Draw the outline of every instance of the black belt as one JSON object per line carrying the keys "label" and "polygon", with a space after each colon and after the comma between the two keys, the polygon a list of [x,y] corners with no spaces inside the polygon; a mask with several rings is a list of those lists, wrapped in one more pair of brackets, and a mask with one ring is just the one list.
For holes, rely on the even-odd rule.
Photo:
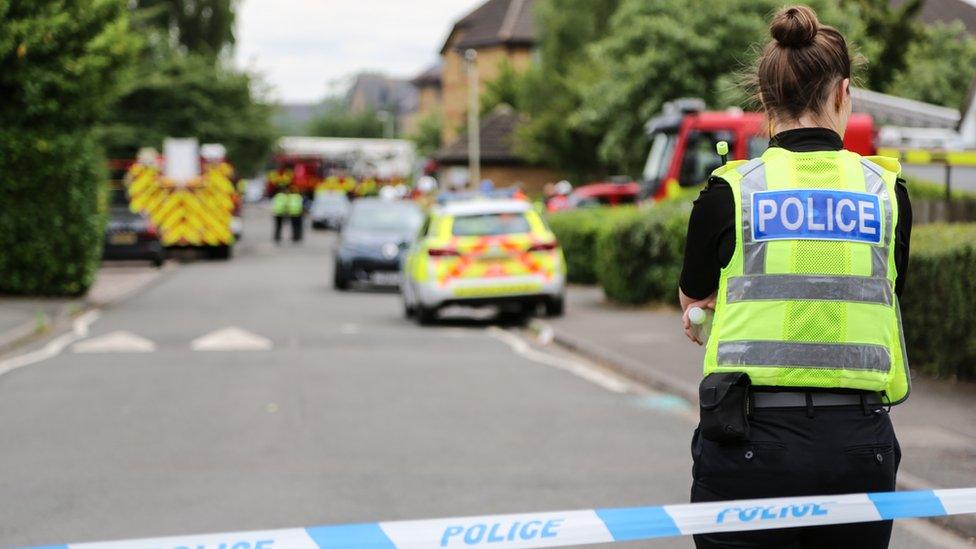
{"label": "black belt", "polygon": [[814,407],[864,405],[869,406],[882,405],[883,401],[878,393],[841,393],[819,392],[767,392],[753,391],[752,396],[752,404],[754,408],[769,408],[806,407],[810,404]]}

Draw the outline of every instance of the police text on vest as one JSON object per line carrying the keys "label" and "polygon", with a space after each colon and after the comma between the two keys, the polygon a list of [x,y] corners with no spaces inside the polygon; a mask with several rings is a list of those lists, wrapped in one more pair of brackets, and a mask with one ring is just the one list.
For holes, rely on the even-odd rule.
{"label": "police text on vest", "polygon": [[796,189],[781,191],[765,191],[753,193],[751,217],[752,235],[754,241],[797,239],[816,240],[842,240],[869,243],[880,243],[882,233],[880,199],[874,194],[829,190]]}

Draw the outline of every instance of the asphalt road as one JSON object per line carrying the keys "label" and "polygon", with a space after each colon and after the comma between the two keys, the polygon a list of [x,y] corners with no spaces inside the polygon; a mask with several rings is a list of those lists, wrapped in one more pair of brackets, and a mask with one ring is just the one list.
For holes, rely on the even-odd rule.
{"label": "asphalt road", "polygon": [[[465,320],[459,317],[432,328],[421,328],[403,319],[398,295],[386,292],[335,292],[330,288],[332,236],[313,232],[305,244],[270,244],[270,222],[262,208],[252,207],[236,257],[230,262],[193,262],[178,266],[143,292],[102,312],[87,337],[53,357],[0,376],[0,547],[198,533],[293,527],[319,524],[685,502],[689,489],[691,419],[672,399],[640,390],[611,391],[618,383],[576,357],[560,356],[594,375],[582,376],[517,355],[491,319]],[[940,536],[929,527],[897,528],[895,547],[934,547]],[[674,539],[641,546],[691,547],[689,539]],[[223,345],[251,350],[202,350]]]}

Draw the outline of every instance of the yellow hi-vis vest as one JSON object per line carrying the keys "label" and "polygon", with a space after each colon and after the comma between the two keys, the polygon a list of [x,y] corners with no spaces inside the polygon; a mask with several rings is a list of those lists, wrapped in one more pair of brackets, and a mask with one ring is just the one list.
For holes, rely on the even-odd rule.
{"label": "yellow hi-vis vest", "polygon": [[303,199],[301,193],[289,193],[287,199],[288,209],[287,214],[293,217],[301,216],[303,212]]}
{"label": "yellow hi-vis vest", "polygon": [[798,153],[772,147],[758,159],[730,163],[714,172],[730,183],[737,213],[735,228],[736,242],[732,259],[721,272],[714,319],[704,361],[704,372],[746,372],[757,386],[854,389],[884,392],[886,401],[896,405],[908,397],[910,383],[898,302],[895,293],[894,233],[899,218],[894,189],[900,168],[896,160],[881,157],[863,158],[846,150]]}
{"label": "yellow hi-vis vest", "polygon": [[272,198],[272,213],[276,216],[283,216],[288,214],[288,193],[284,192],[277,192]]}

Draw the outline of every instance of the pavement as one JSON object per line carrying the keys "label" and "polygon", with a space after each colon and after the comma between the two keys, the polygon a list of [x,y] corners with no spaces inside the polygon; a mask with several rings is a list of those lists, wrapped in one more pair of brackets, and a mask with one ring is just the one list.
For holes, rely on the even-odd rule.
{"label": "pavement", "polygon": [[[704,349],[689,342],[681,332],[681,313],[670,307],[626,307],[608,303],[599,287],[571,287],[567,296],[567,315],[563,318],[536,322],[537,329],[549,329],[557,342],[612,368],[630,378],[639,380],[651,386],[680,396],[690,403],[697,403],[697,385],[700,380]],[[913,375],[911,396],[907,402],[892,409],[891,414],[903,453],[899,474],[900,489],[924,489],[973,486],[976,476],[976,387],[976,383],[940,380]],[[976,521],[971,515],[952,518],[952,526],[969,537],[976,537]]]}
{"label": "pavement", "polygon": [[[434,327],[422,328],[403,318],[399,295],[382,291],[335,292],[330,285],[335,235],[312,231],[304,245],[270,244],[270,216],[262,206],[250,206],[245,213],[245,237],[231,261],[184,263],[110,305],[74,318],[71,332],[29,342],[0,359],[0,547],[357,522],[686,502],[690,485],[692,410],[673,396],[632,381],[579,354],[537,339],[521,326],[499,323],[493,315],[458,311]],[[959,538],[924,521],[898,521],[892,548],[971,547]],[[565,326],[589,315],[573,294]],[[691,548],[690,538],[675,538],[639,547]],[[637,316],[628,333],[648,331]],[[655,362],[667,357],[645,350],[644,358]]]}
{"label": "pavement", "polygon": [[159,268],[150,267],[146,262],[113,262],[102,265],[87,295],[79,297],[43,298],[0,295],[0,355],[49,332],[63,327],[73,317],[90,308],[107,307],[141,289],[174,267],[171,263]]}

